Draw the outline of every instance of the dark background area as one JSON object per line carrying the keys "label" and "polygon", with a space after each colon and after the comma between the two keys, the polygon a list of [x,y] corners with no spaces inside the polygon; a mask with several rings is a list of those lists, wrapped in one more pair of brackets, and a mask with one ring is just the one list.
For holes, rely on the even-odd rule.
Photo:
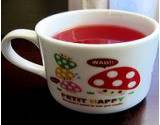
{"label": "dark background area", "polygon": [[35,24],[40,20],[45,17],[56,13],[68,10],[68,1],[66,0],[2,0],[2,34],[5,34],[14,29],[21,28],[34,29]]}
{"label": "dark background area", "polygon": [[[86,124],[86,121],[93,123],[111,125],[158,125],[158,75],[158,58],[154,68],[151,89],[146,99],[138,105],[130,109],[123,112],[113,114],[105,115],[93,115],[85,114],[69,110],[65,108],[56,102],[51,95],[48,89],[46,80],[38,76],[18,68],[9,62],[2,56],[2,62],[1,60],[2,68],[2,125],[21,125],[42,124],[46,125],[51,124],[75,124],[79,123]],[[64,11],[68,9],[67,0],[2,0],[2,37],[8,32],[14,29],[21,28],[34,29],[35,24],[41,19],[52,14]],[[41,58],[39,50],[30,43],[24,40],[20,39],[15,39],[12,44],[16,51],[18,53],[27,59],[35,62],[41,64]]]}

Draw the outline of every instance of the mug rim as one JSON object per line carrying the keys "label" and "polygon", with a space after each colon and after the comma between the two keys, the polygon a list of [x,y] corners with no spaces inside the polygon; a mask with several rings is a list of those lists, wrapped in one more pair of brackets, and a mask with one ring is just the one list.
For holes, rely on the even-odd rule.
{"label": "mug rim", "polygon": [[[158,33],[159,29],[159,25],[157,21],[149,17],[145,16],[144,15],[132,12],[124,11],[120,10],[116,10],[110,9],[112,10],[102,9],[87,9],[85,10],[79,10],[67,11],[55,14],[47,17],[41,20],[36,24],[35,29],[36,33],[44,39],[52,43],[59,45],[65,46],[69,46],[81,48],[87,47],[88,48],[94,48],[115,47],[119,47],[126,46],[124,47],[132,46],[145,43],[146,42],[150,39],[151,39]],[[66,15],[68,14],[83,13],[92,12],[90,11],[95,12],[107,12],[111,13],[122,14],[134,16],[144,18],[144,19],[150,21],[148,22],[154,26],[154,30],[151,33],[151,34],[145,36],[145,37],[135,40],[124,42],[119,43],[101,44],[90,44],[80,43],[68,42],[63,40],[59,40],[43,34],[39,31],[39,27],[41,27],[41,23],[44,21],[48,20],[49,18],[58,16],[66,14]]]}

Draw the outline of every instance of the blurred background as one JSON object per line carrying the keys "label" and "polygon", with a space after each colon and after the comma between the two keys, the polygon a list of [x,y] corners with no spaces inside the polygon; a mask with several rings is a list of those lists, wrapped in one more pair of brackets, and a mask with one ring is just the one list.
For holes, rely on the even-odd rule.
{"label": "blurred background", "polygon": [[10,31],[14,29],[21,28],[34,29],[35,24],[41,19],[53,14],[56,13],[69,10],[68,9],[68,0],[2,0],[2,35],[3,35]]}
{"label": "blurred background", "polygon": [[60,12],[64,11],[71,10],[86,8],[104,8],[117,9],[136,12],[146,15],[150,16],[158,20],[158,0],[2,0],[2,36],[13,29],[22,28],[34,29],[35,24],[41,19],[47,16]]}

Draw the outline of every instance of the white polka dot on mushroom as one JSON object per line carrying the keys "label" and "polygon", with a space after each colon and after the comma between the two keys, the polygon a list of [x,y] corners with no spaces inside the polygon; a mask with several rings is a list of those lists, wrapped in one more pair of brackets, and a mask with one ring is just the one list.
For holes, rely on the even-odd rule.
{"label": "white polka dot on mushroom", "polygon": [[79,88],[75,88],[75,91],[78,92],[81,90]]}
{"label": "white polka dot on mushroom", "polygon": [[66,85],[61,85],[62,88],[66,89]]}
{"label": "white polka dot on mushroom", "polygon": [[57,63],[61,65],[61,61],[57,61],[59,62]]}
{"label": "white polka dot on mushroom", "polygon": [[122,83],[122,80],[116,80],[112,82],[112,84],[114,87],[118,87],[122,85],[123,81]]}
{"label": "white polka dot on mushroom", "polygon": [[128,88],[132,88],[137,84],[135,83],[137,82],[133,81],[128,84]]}
{"label": "white polka dot on mushroom", "polygon": [[70,67],[68,65],[64,65],[66,66],[64,67],[68,69]]}
{"label": "white polka dot on mushroom", "polygon": [[63,63],[67,63],[67,62],[64,58],[63,61],[62,59]]}
{"label": "white polka dot on mushroom", "polygon": [[67,86],[69,87],[67,88],[71,90],[73,88],[71,86]]}
{"label": "white polka dot on mushroom", "polygon": [[70,65],[72,66],[76,65],[75,64],[71,62]]}
{"label": "white polka dot on mushroom", "polygon": [[72,88],[73,87],[76,87],[78,85],[71,83]]}
{"label": "white polka dot on mushroom", "polygon": [[58,55],[55,56],[57,57],[55,58],[60,59],[60,56]]}
{"label": "white polka dot on mushroom", "polygon": [[135,72],[133,71],[130,72],[126,74],[126,78],[129,79],[133,78],[135,76]]}
{"label": "white polka dot on mushroom", "polygon": [[95,79],[97,80],[93,80],[95,81],[93,82],[95,86],[100,86],[104,85],[104,81],[100,79]]}
{"label": "white polka dot on mushroom", "polygon": [[118,76],[118,72],[116,71],[109,71],[107,74],[108,77],[110,78],[114,78]]}
{"label": "white polka dot on mushroom", "polygon": [[66,82],[63,83],[64,85],[68,85],[68,83]]}

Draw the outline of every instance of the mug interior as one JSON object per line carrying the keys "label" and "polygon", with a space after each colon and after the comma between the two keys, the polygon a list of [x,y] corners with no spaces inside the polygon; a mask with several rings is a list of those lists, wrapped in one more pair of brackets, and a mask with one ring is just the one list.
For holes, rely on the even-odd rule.
{"label": "mug interior", "polygon": [[53,15],[44,19],[37,24],[35,30],[40,34],[44,36],[51,37],[55,35],[60,32],[64,31],[64,30],[73,28],[74,27],[88,25],[100,24],[103,25],[114,25],[126,27],[136,30],[140,32],[141,32],[147,36],[153,33],[155,30],[157,26],[157,22],[152,19],[142,15],[129,12],[120,11],[114,10],[77,10],[79,11],[74,11],[66,12],[58,14]]}

